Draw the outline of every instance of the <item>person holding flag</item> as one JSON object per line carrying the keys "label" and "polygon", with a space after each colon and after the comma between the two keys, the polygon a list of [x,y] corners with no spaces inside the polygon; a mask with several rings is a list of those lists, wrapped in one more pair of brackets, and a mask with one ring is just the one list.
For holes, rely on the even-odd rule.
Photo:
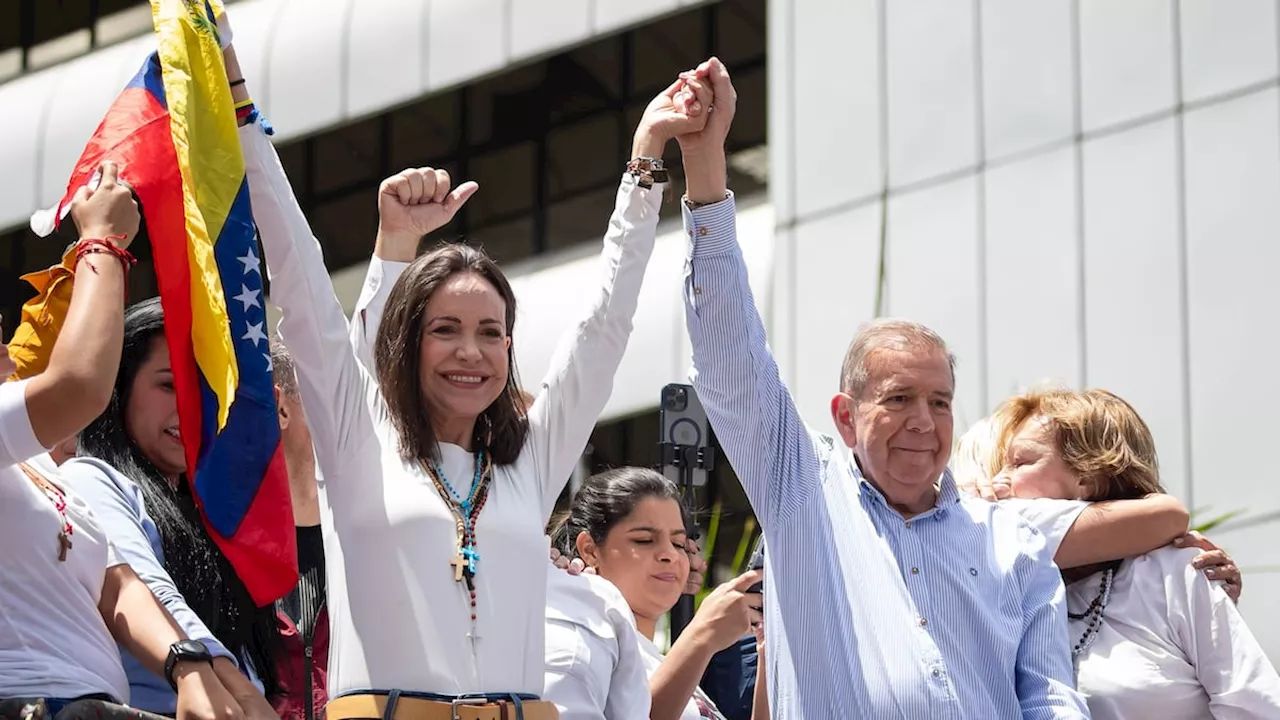
{"label": "person holding flag", "polygon": [[[0,580],[0,717],[89,716],[111,720],[156,717],[123,705],[132,699],[116,641],[152,673],[171,675],[177,695],[174,715],[183,720],[234,720],[245,715],[210,664],[172,658],[171,648],[185,643],[188,637],[121,557],[89,504],[42,458],[47,449],[74,435],[108,403],[122,346],[122,313],[126,275],[134,260],[128,249],[138,230],[138,212],[127,186],[118,181],[118,165],[109,161],[99,164],[97,186],[78,188],[68,209],[81,233],[67,266],[82,276],[67,298],[65,315],[59,323],[60,339],[46,334],[48,354],[38,371],[0,385]],[[22,370],[5,349],[0,350],[0,375],[8,377]]]}
{"label": "person holding flag", "polygon": [[[225,17],[220,2],[152,1],[158,46],[103,119],[72,174],[66,199],[51,211],[33,217],[33,230],[49,231],[65,216],[71,195],[90,180],[97,159],[108,154],[121,159],[122,174],[139,198],[155,261],[160,297],[132,307],[126,315],[124,350],[110,405],[81,435],[80,457],[61,468],[66,482],[87,497],[121,552],[193,640],[171,649],[170,667],[185,662],[210,663],[252,716],[275,717],[261,692],[274,690],[275,601],[297,584],[295,534],[275,406],[255,237],[236,128],[237,114],[226,78],[216,22]],[[172,672],[155,675],[141,658],[124,653],[135,705],[168,715],[178,706]],[[49,308],[76,278],[59,275],[35,302]],[[52,327],[57,319],[41,316]]]}

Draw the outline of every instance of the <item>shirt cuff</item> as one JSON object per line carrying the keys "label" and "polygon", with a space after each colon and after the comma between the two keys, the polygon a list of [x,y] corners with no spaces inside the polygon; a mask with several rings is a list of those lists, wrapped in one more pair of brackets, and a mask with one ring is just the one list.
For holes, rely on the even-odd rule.
{"label": "shirt cuff", "polygon": [[398,276],[409,264],[407,262],[384,260],[375,255],[371,255],[365,281],[355,307],[356,313],[368,308],[384,285],[388,275],[394,274]]}
{"label": "shirt cuff", "polygon": [[[641,193],[644,202],[655,212],[660,211],[666,189],[670,183],[654,183],[648,188],[642,187],[639,183],[639,177],[628,172],[623,172],[619,189],[619,198],[628,195],[633,191]],[[620,209],[628,206],[620,203],[616,206]]]}
{"label": "shirt cuff", "polygon": [[737,245],[735,220],[736,216],[735,198],[731,190],[725,200],[691,209],[687,202],[681,202],[684,225],[691,247],[691,257],[695,258],[722,255],[734,249]]}

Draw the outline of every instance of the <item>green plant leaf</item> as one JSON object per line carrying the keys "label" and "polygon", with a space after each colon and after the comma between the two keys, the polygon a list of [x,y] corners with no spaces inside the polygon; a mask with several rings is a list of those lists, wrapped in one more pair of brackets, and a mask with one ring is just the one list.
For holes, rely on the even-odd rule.
{"label": "green plant leaf", "polygon": [[1227,512],[1217,516],[1201,522],[1195,520],[1196,516],[1209,508],[1203,508],[1203,509],[1191,512],[1193,523],[1190,529],[1203,534],[1220,527],[1234,519],[1245,514],[1248,511],[1241,509]]}

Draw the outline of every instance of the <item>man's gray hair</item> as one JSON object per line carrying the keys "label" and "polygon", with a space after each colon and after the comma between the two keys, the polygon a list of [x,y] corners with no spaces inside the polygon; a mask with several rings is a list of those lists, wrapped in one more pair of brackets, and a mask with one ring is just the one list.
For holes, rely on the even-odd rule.
{"label": "man's gray hair", "polygon": [[841,391],[855,398],[861,397],[870,378],[869,361],[875,351],[886,350],[902,351],[909,350],[925,350],[939,353],[947,359],[954,385],[956,360],[943,339],[934,331],[923,324],[907,320],[891,318],[880,318],[872,321],[863,326],[851,342],[842,366],[840,386]]}
{"label": "man's gray hair", "polygon": [[270,340],[270,353],[274,384],[280,387],[281,391],[291,398],[298,398],[298,387],[295,364],[287,348],[278,334],[273,334]]}

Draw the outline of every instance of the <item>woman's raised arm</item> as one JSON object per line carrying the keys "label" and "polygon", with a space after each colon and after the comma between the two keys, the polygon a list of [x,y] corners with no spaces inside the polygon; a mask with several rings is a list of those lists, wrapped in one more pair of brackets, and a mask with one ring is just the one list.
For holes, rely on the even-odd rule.
{"label": "woman's raised arm", "polygon": [[632,154],[623,174],[597,268],[596,286],[584,289],[587,300],[584,316],[563,335],[536,399],[529,411],[530,440],[540,481],[544,518],[548,518],[611,394],[615,374],[625,352],[645,271],[653,249],[667,175],[660,161],[668,141],[678,136],[700,131],[706,124],[711,105],[710,87],[691,75],[681,78],[653,99],[646,109],[634,136]]}
{"label": "woman's raised arm", "polygon": [[350,328],[350,340],[358,359],[371,374],[377,374],[373,362],[373,347],[386,301],[397,279],[415,258],[421,239],[449,223],[456,213],[479,187],[476,182],[466,182],[453,189],[448,171],[426,167],[410,168],[385,179],[380,185],[378,199],[379,225],[374,248],[362,290],[355,307]]}
{"label": "woman's raised arm", "polygon": [[80,188],[71,204],[71,214],[81,236],[75,261],[76,279],[67,316],[45,371],[31,378],[25,386],[25,402],[32,430],[42,447],[49,448],[76,434],[104,410],[111,397],[122,346],[125,281],[132,260],[126,251],[139,229],[139,212],[128,187],[117,182],[118,167],[108,160],[101,167],[101,180],[96,189]]}
{"label": "woman's raised arm", "polygon": [[[347,337],[348,323],[332,287],[322,250],[297,202],[274,148],[260,124],[251,122],[239,129],[255,223],[264,247],[271,284],[271,299],[282,311],[280,331],[292,354],[318,460],[330,476],[359,444],[374,437],[370,401],[376,394],[376,385],[358,362]],[[233,83],[243,78],[232,47],[225,52],[229,77]],[[238,105],[248,101],[246,83],[236,83],[231,90]]]}

